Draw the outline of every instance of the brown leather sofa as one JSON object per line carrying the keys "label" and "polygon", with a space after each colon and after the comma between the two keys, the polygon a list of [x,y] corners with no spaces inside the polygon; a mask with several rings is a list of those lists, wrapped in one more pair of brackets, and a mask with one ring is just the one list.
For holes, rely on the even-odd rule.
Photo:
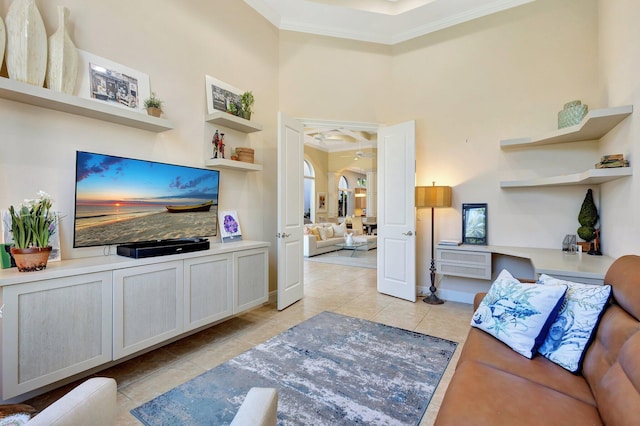
{"label": "brown leather sofa", "polygon": [[[592,342],[587,349],[581,374],[573,374],[540,355],[527,359],[490,335],[476,328],[471,328],[435,422],[437,426],[454,425],[519,425],[640,425],[640,256],[629,255],[617,259],[606,273],[605,283],[612,286],[612,299],[601,319]],[[476,309],[485,294],[477,294],[475,301]]]}

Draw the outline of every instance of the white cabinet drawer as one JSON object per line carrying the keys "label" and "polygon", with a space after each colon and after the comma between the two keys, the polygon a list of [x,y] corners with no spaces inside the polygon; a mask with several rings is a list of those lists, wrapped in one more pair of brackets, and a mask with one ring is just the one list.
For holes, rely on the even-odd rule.
{"label": "white cabinet drawer", "polygon": [[490,280],[492,275],[491,262],[492,253],[488,252],[479,252],[459,250],[437,249],[436,259],[437,261],[437,271],[444,275],[456,276],[470,278]]}

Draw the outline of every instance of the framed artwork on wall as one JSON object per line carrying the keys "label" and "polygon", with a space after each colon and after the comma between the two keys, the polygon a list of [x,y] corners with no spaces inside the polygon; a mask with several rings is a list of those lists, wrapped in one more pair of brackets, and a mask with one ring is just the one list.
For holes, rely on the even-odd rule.
{"label": "framed artwork on wall", "polygon": [[480,245],[487,245],[487,203],[476,203],[474,204],[462,204],[462,228],[463,244]]}
{"label": "framed artwork on wall", "polygon": [[238,111],[242,109],[242,105],[240,101],[240,97],[243,92],[241,90],[208,75],[205,76],[206,84],[207,111],[210,115],[216,111],[225,112],[229,110],[230,104],[234,104]]}
{"label": "framed artwork on wall", "polygon": [[79,97],[86,98],[145,113],[144,100],[150,97],[150,84],[148,75],[128,67],[79,49],[80,69],[76,84],[77,93]]}
{"label": "framed artwork on wall", "polygon": [[318,192],[317,197],[317,211],[320,212],[326,212],[327,210],[327,193],[323,192]]}

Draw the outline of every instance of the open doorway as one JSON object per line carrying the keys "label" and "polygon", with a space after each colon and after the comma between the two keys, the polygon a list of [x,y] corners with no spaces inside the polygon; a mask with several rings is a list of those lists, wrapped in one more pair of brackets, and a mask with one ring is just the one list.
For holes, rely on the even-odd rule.
{"label": "open doorway", "polygon": [[[327,238],[325,231],[321,236],[305,237],[304,255],[306,259],[318,260],[318,256],[331,255],[335,257],[342,251],[336,244],[346,242],[344,233],[353,233],[359,243],[365,241],[358,252],[347,252],[342,255],[351,258],[365,257],[365,251],[373,261],[375,269],[377,263],[376,250],[375,221],[376,202],[377,142],[378,125],[363,123],[329,122],[300,119],[304,125],[305,163],[305,226],[309,228],[316,227],[319,231],[326,227],[335,226],[337,232]],[[315,240],[317,244],[307,243],[307,240]]]}

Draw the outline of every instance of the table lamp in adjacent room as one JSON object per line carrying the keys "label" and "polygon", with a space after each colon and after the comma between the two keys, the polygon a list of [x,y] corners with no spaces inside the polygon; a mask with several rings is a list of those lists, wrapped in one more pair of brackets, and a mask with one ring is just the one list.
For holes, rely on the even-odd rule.
{"label": "table lamp in adjacent room", "polygon": [[415,206],[418,208],[431,207],[431,256],[430,275],[431,285],[429,289],[431,294],[423,299],[423,302],[431,304],[441,304],[445,302],[436,296],[436,289],[435,284],[436,272],[434,250],[434,208],[451,207],[452,203],[452,188],[448,186],[436,186],[434,181],[432,186],[419,186],[415,188]]}

